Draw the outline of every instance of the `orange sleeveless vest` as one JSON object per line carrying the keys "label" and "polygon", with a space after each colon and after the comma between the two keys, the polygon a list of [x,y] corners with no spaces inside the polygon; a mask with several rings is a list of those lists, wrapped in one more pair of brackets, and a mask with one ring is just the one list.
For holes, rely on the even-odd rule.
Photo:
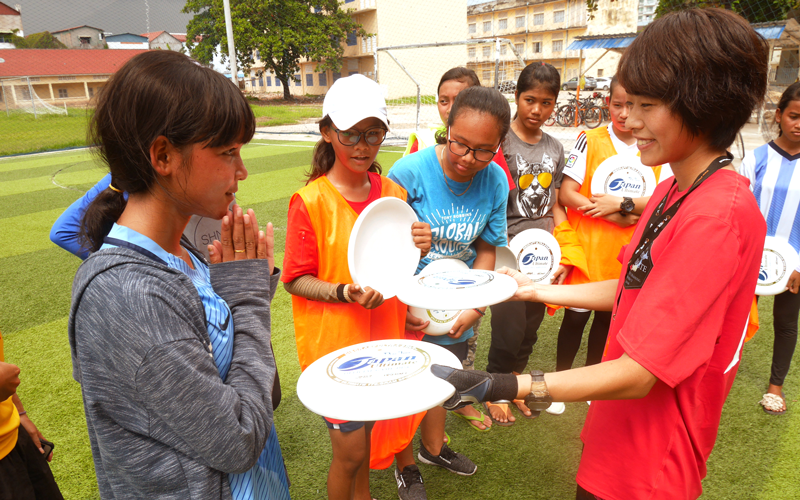
{"label": "orange sleeveless vest", "polygon": [[[358,304],[329,303],[292,296],[293,312],[297,349],[302,371],[317,359],[338,349],[359,343],[376,340],[403,339],[407,306],[395,297],[387,300],[379,307],[371,310],[365,309]],[[352,283],[347,257],[350,234],[358,215],[324,175],[296,192],[293,197],[300,196],[304,203],[316,236],[318,257],[318,279],[333,283]],[[425,412],[392,420],[376,422],[372,432],[370,459],[370,468],[386,469],[393,463],[395,454],[402,450],[411,442]],[[406,201],[407,191],[386,177],[381,177],[381,197],[393,196]]]}
{"label": "orange sleeveless vest", "polygon": [[[587,266],[586,270],[575,266],[564,283],[577,284],[620,278],[621,264],[617,258],[622,247],[629,243],[636,227],[635,225],[623,228],[599,218],[585,217],[578,211],[567,209],[567,216],[570,226],[574,229],[579,243],[583,248]],[[587,198],[592,198],[591,187],[593,174],[601,163],[608,158],[617,154],[607,128],[603,127],[586,131],[587,143],[586,174],[579,192]],[[661,166],[653,167],[657,181],[660,176]]]}

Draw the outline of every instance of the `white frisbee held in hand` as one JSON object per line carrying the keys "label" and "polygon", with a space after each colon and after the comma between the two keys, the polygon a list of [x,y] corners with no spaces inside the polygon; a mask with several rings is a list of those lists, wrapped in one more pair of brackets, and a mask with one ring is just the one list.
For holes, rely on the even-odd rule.
{"label": "white frisbee held in hand", "polygon": [[[430,321],[429,325],[421,332],[434,336],[446,335],[452,328],[461,312],[461,310],[455,310],[451,311],[443,310],[434,310],[413,306],[409,308],[410,314],[424,321]],[[458,259],[440,259],[430,263],[420,272],[418,276],[426,276],[438,272],[452,270],[463,270],[468,268],[466,263]]]}
{"label": "white frisbee held in hand", "polygon": [[786,240],[768,235],[765,241],[760,270],[755,293],[757,295],[775,295],[785,292],[791,273],[800,265],[800,258],[792,246]]}
{"label": "white frisbee held in hand", "polygon": [[495,271],[496,271],[503,267],[507,267],[511,269],[518,270],[519,269],[516,257],[509,247],[505,246],[506,247],[496,247],[496,256]]}
{"label": "white frisbee held in hand", "polygon": [[455,393],[453,386],[432,374],[429,367],[434,363],[460,369],[462,365],[455,355],[440,346],[426,342],[406,340],[386,340],[362,343],[341,349],[322,357],[310,365],[300,376],[297,386],[298,399],[312,412],[330,418],[352,421],[371,421],[391,419],[414,414],[438,406]]}
{"label": "white frisbee held in hand", "polygon": [[405,279],[404,284],[398,291],[398,298],[407,305],[426,309],[446,311],[461,310],[490,306],[504,301],[513,296],[518,287],[516,282],[512,277],[492,271],[471,269],[464,269],[439,272],[424,276],[416,276]]}
{"label": "white frisbee held in hand", "polygon": [[629,154],[618,154],[608,158],[600,164],[594,172],[591,184],[591,193],[596,194],[609,194],[615,196],[636,198],[650,196],[654,191],[657,184],[655,174],[652,168],[642,164],[640,159],[637,155]]}
{"label": "white frisbee held in hand", "polygon": [[527,276],[535,283],[551,284],[553,274],[557,269],[561,259],[561,252],[560,247],[555,237],[547,231],[540,229],[526,229],[511,240],[509,247],[514,256],[518,270]]}
{"label": "white frisbee held in hand", "polygon": [[419,221],[412,208],[400,198],[386,197],[374,201],[364,209],[356,221],[351,232],[348,249],[348,263],[350,274],[354,282],[362,288],[369,287],[381,293],[384,299],[393,298],[397,293],[397,288],[400,282],[415,272],[421,255],[420,249],[415,246],[411,232],[412,223]]}

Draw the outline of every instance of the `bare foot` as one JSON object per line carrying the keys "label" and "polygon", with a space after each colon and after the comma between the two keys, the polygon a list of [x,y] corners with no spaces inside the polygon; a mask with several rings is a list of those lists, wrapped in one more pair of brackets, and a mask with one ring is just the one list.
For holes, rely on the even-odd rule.
{"label": "bare foot", "polygon": [[524,400],[519,399],[515,399],[513,402],[516,406],[519,411],[527,418],[531,418],[532,416],[532,412],[527,406],[524,401]]}
{"label": "bare foot", "polygon": [[485,406],[490,414],[492,419],[496,421],[500,424],[507,423],[515,423],[515,418],[512,414],[510,409],[507,404],[494,404],[487,402]]}

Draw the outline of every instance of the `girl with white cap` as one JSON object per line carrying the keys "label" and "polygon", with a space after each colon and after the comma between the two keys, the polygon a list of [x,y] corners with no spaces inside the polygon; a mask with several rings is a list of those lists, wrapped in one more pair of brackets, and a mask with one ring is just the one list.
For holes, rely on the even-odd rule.
{"label": "girl with white cap", "polygon": [[[295,331],[300,364],[302,371],[317,359],[340,348],[372,340],[403,339],[408,307],[395,298],[385,300],[379,291],[352,283],[347,260],[347,250],[350,234],[358,215],[371,203],[379,198],[390,196],[406,200],[406,190],[382,175],[376,157],[388,131],[388,123],[385,100],[377,83],[359,74],[336,80],[326,95],[323,105],[323,117],[319,124],[322,139],[316,145],[307,184],[292,196],[289,208],[283,280],[286,289],[292,296]],[[333,449],[333,458],[327,481],[328,497],[332,499],[369,499],[370,440],[374,425],[394,425],[397,432],[389,432],[391,442],[374,443],[382,453],[396,454],[398,470],[395,474],[402,499],[425,499],[425,490],[413,457],[411,442],[422,415],[406,417],[403,425],[393,421],[375,423],[343,421],[325,418]],[[430,249],[431,233],[429,224],[417,222],[410,228],[417,246],[425,253]]]}

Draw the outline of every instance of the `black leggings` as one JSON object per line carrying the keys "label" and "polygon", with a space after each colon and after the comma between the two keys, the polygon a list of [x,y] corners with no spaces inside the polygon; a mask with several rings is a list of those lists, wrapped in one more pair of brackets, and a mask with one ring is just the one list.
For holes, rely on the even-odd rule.
{"label": "black leggings", "polygon": [[774,335],[773,354],[771,370],[770,384],[782,387],[790,367],[798,336],[798,315],[800,311],[800,294],[796,294],[786,291],[774,297],[773,319]]}
{"label": "black leggings", "polygon": [[525,370],[534,345],[538,338],[537,331],[544,317],[546,307],[543,303],[521,302],[505,302],[491,306],[491,323],[492,331],[486,371],[493,373],[521,373]]}
{"label": "black leggings", "polygon": [[[591,315],[591,311],[583,312],[577,312],[570,309],[565,309],[564,317],[560,326],[557,343],[557,359],[556,370],[561,371],[570,369],[580,346],[584,329]],[[594,311],[595,316],[590,331],[588,341],[588,351],[585,365],[587,366],[599,363],[602,359],[611,320],[611,311]]]}

